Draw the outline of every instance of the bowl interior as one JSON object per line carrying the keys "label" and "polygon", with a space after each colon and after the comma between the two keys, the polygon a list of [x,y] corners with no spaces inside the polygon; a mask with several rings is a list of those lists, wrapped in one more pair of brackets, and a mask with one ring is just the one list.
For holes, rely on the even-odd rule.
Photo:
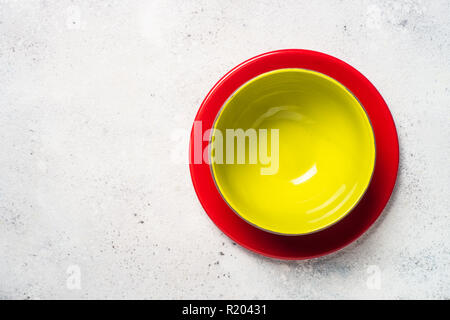
{"label": "bowl interior", "polygon": [[342,84],[323,74],[305,69],[280,69],[257,76],[239,88],[226,102],[219,113],[213,127],[210,149],[212,175],[220,193],[229,206],[246,221],[266,231],[288,235],[308,234],[326,228],[344,217],[359,201],[370,183],[375,163],[375,143],[371,124],[361,104]]}

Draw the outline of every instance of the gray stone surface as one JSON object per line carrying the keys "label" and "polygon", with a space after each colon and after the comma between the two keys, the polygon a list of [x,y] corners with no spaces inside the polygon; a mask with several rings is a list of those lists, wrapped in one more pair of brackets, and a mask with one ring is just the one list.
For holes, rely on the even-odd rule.
{"label": "gray stone surface", "polygon": [[[34,299],[57,298],[374,298],[450,298],[449,108],[450,102],[450,1],[62,1],[0,0],[0,298]],[[193,190],[186,161],[188,132],[200,103],[213,84],[233,66],[254,55],[279,48],[307,48],[331,54],[353,65],[371,80],[387,101],[397,125],[401,148],[400,170],[396,190],[381,219],[360,240],[335,254],[310,261],[286,262],[264,258],[235,245],[214,226],[202,209]]]}

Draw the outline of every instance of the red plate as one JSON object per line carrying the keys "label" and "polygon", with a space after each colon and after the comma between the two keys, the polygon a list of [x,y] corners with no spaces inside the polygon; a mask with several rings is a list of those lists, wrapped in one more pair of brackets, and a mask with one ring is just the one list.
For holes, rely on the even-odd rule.
{"label": "red plate", "polygon": [[[195,119],[202,122],[202,133],[211,128],[218,111],[230,95],[239,87],[249,80],[263,73],[280,68],[302,68],[321,72],[335,79],[344,85],[355,95],[365,108],[373,126],[376,143],[376,162],[372,181],[364,196],[355,209],[341,221],[322,231],[307,235],[295,236],[283,236],[266,232],[252,226],[236,215],[223,200],[216,188],[208,163],[194,164],[194,131],[191,132],[190,149],[190,170],[194,188],[203,207],[213,222],[228,236],[237,243],[250,250],[269,257],[283,259],[307,259],[317,257],[337,251],[357,239],[371,226],[380,215],[391,195],[397,176],[399,156],[398,137],[392,116],[383,98],[372,84],[358,71],[346,63],[334,57],[314,51],[294,49],[269,52],[252,58],[237,66],[220,79],[208,94],[202,103]],[[203,142],[202,150],[207,146],[207,142]]]}

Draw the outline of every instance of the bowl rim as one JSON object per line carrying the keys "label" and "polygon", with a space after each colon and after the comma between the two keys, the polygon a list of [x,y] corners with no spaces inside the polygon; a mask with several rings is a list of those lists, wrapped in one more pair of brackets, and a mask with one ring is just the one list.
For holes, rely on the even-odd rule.
{"label": "bowl rim", "polygon": [[[276,235],[292,237],[313,234],[324,230],[338,223],[352,212],[356,208],[363,198],[367,191],[370,185],[374,175],[377,156],[376,141],[373,125],[367,112],[364,106],[354,93],[346,86],[336,79],[326,74],[315,70],[304,68],[286,67],[288,68],[278,68],[257,75],[243,83],[234,91],[230,94],[221,106],[216,115],[213,121],[208,142],[208,153],[209,167],[213,182],[220,196],[227,205],[236,215],[247,223],[260,230],[271,233]],[[336,220],[324,226],[309,232],[297,233],[286,233],[264,228],[250,221],[244,217],[231,205],[222,192],[221,188],[219,187],[213,167],[213,159],[211,150],[212,140],[219,119],[228,103],[235,95],[237,93],[246,86],[257,79],[265,77],[271,74],[278,73],[284,71],[299,71],[317,75],[331,82],[333,82],[343,89],[353,97],[361,108],[365,117],[365,120],[368,122],[373,143],[371,145],[374,155],[371,163],[370,176],[364,188],[350,209],[349,209]]]}

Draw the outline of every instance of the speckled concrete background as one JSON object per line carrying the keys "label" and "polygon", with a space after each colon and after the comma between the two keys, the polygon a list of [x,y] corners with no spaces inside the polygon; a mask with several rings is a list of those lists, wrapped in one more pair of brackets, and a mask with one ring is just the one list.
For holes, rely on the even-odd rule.
{"label": "speckled concrete background", "polygon": [[[0,0],[0,298],[34,299],[61,298],[450,298],[450,174],[449,170],[450,46],[450,1],[62,1]],[[203,211],[192,188],[186,160],[188,132],[200,103],[213,84],[233,66],[254,55],[279,48],[304,48],[322,51],[347,61],[368,77],[384,96],[396,120],[401,146],[401,160],[397,188],[381,219],[358,241],[338,253],[311,261],[285,262],[263,258],[234,244],[215,227]]]}

